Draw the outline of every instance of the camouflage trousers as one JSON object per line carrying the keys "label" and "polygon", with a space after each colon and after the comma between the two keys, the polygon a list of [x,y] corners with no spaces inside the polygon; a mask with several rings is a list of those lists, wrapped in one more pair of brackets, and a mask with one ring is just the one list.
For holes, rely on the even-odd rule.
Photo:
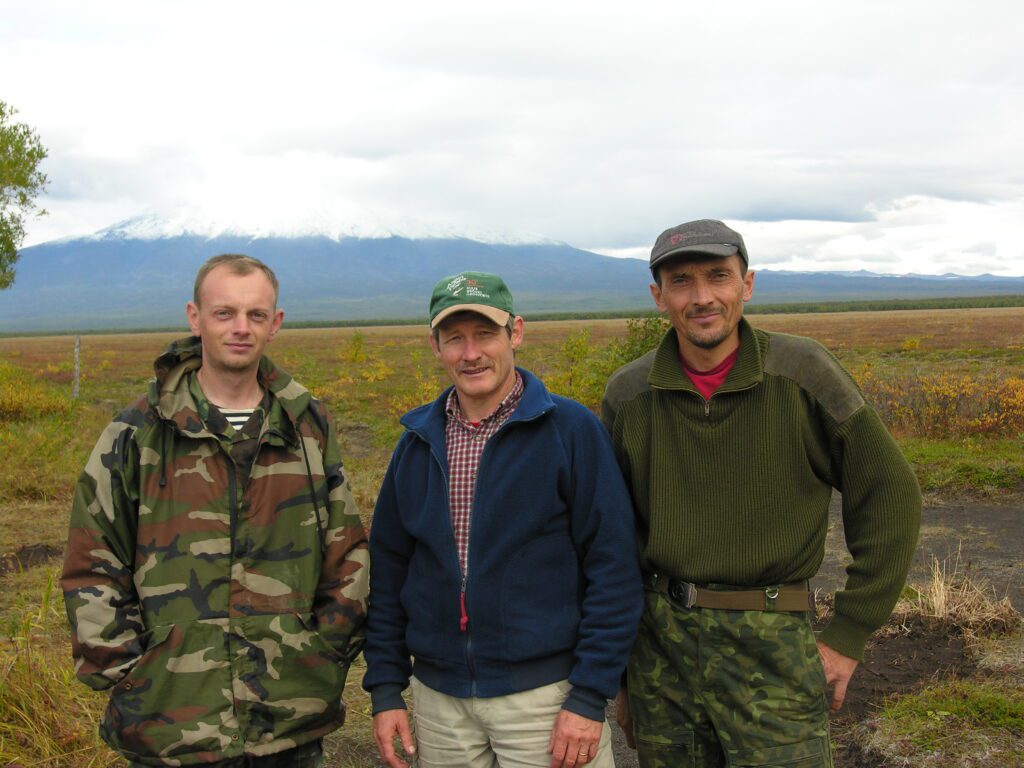
{"label": "camouflage trousers", "polygon": [[807,613],[686,609],[658,592],[645,591],[645,609],[628,669],[628,692],[641,768],[686,768],[758,766],[832,767],[824,674]]}
{"label": "camouflage trousers", "polygon": [[[210,768],[320,768],[323,764],[323,753],[321,739],[298,747],[273,754],[264,756],[249,756],[230,759],[206,765]],[[129,768],[148,768],[143,763],[129,762]]]}

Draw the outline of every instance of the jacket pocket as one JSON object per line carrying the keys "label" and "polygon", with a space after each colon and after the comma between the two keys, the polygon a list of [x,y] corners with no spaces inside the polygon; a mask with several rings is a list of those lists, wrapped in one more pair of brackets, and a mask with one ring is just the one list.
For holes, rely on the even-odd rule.
{"label": "jacket pocket", "polygon": [[[112,746],[131,758],[151,758],[161,753],[175,757],[213,748],[221,742],[222,712],[226,705],[223,690],[231,688],[222,628],[201,622],[177,625],[160,625],[149,631],[144,641],[145,651],[127,675],[113,688],[101,728],[101,735]],[[207,733],[202,739],[196,733]]]}
{"label": "jacket pocket", "polygon": [[301,613],[295,615],[299,622],[306,631],[310,633],[311,639],[311,643],[317,652],[347,667],[350,662],[345,656],[334,648],[319,631],[317,621],[315,615],[311,613]]}
{"label": "jacket pocket", "polygon": [[144,649],[142,654],[131,667],[128,672],[115,687],[114,691],[120,691],[126,693],[145,685],[149,682],[146,673],[146,669],[151,666],[160,646],[168,640],[174,629],[174,625],[161,625],[145,632],[141,639],[141,644]]}
{"label": "jacket pocket", "polygon": [[637,753],[640,764],[647,766],[656,766],[660,768],[695,768],[694,740],[693,731],[681,730],[670,733],[650,732],[638,727],[636,734]]}
{"label": "jacket pocket", "polygon": [[730,764],[739,768],[765,768],[769,766],[783,768],[831,768],[832,763],[827,740],[822,738],[813,738],[806,741],[790,744],[770,747],[729,750]]}
{"label": "jacket pocket", "polygon": [[247,741],[261,743],[274,739],[294,737],[303,741],[323,735],[340,725],[345,720],[342,699],[349,663],[318,631],[315,616],[309,613],[250,616],[240,622],[239,634],[243,636],[250,652],[239,666],[238,673],[244,684],[239,687],[242,708],[261,714],[250,722],[251,731],[246,734]]}

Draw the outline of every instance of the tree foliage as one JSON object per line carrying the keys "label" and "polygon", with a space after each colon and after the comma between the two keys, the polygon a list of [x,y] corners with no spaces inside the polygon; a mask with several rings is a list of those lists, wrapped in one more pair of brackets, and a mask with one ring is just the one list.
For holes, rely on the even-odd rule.
{"label": "tree foliage", "polygon": [[18,250],[24,238],[24,222],[26,217],[46,213],[35,204],[35,199],[43,190],[48,181],[40,166],[47,153],[35,131],[26,124],[12,121],[17,110],[0,100],[0,290],[10,287],[14,280],[14,266],[18,256]]}

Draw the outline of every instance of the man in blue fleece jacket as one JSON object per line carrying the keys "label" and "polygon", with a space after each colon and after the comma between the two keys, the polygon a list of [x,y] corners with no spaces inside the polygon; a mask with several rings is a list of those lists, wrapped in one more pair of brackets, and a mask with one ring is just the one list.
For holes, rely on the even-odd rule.
{"label": "man in blue fleece jacket", "polygon": [[[378,498],[371,530],[371,593],[367,627],[365,688],[372,694],[375,737],[383,760],[393,768],[406,768],[393,743],[398,737],[407,758],[416,755],[422,768],[614,766],[604,714],[607,700],[615,695],[634,638],[642,603],[631,503],[605,430],[593,414],[575,401],[550,394],[538,378],[514,365],[514,353],[523,341],[524,325],[500,276],[465,271],[437,283],[430,302],[431,348],[454,384],[435,401],[411,411],[400,420],[406,430],[397,445]],[[412,736],[402,695],[411,678],[416,738]]]}

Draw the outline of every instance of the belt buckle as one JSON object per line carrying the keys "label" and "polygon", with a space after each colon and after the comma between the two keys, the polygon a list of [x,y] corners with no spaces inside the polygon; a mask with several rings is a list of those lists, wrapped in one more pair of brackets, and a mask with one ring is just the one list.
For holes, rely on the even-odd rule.
{"label": "belt buckle", "polygon": [[696,603],[696,586],[689,582],[673,580],[670,586],[670,595],[685,608],[690,609],[694,607]]}

